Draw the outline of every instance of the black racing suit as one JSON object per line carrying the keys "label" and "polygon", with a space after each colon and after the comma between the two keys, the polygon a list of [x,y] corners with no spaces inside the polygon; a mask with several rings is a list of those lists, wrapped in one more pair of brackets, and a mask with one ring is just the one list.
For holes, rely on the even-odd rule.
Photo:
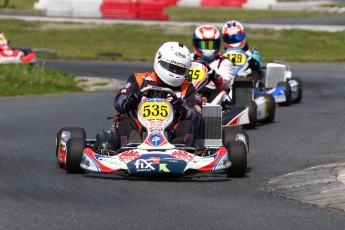
{"label": "black racing suit", "polygon": [[[154,72],[140,73],[131,75],[127,81],[124,88],[120,89],[115,98],[114,105],[115,109],[120,113],[124,113],[129,112],[124,110],[124,105],[128,96],[132,93],[138,93],[141,88],[148,86],[157,86],[171,88],[183,101],[183,105],[186,109],[186,114],[181,120],[174,119],[173,125],[169,133],[168,139],[171,141],[176,138],[182,139],[186,146],[192,146],[194,142],[194,135],[196,128],[201,122],[201,116],[202,106],[200,98],[197,94],[195,88],[190,82],[186,80],[178,87],[172,87],[165,84],[160,80]],[[121,123],[118,131],[121,142],[121,147],[126,146],[130,133],[134,130],[140,133],[142,132],[142,128],[139,122],[132,117],[126,117]]]}

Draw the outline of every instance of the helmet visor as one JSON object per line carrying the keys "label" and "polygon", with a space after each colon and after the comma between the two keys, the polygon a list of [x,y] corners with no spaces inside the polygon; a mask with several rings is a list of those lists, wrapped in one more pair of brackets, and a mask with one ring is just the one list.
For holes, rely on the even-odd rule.
{"label": "helmet visor", "polygon": [[180,75],[187,75],[189,69],[166,62],[162,60],[159,61],[159,62],[162,67],[167,70],[173,73]]}
{"label": "helmet visor", "polygon": [[232,35],[224,36],[224,42],[229,44],[233,44],[241,42],[245,39],[245,35],[243,32],[242,34],[238,34]]}
{"label": "helmet visor", "polygon": [[193,43],[196,48],[203,50],[219,50],[220,46],[220,40],[207,40],[197,39],[193,39]]}

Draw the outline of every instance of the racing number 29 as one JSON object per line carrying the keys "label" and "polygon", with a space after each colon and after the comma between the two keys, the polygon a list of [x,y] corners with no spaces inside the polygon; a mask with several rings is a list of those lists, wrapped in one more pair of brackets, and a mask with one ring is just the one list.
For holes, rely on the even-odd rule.
{"label": "racing number 29", "polygon": [[143,117],[151,117],[149,116],[155,117],[160,116],[164,118],[166,118],[168,115],[168,106],[166,105],[162,105],[155,104],[151,105],[145,105],[143,111]]}

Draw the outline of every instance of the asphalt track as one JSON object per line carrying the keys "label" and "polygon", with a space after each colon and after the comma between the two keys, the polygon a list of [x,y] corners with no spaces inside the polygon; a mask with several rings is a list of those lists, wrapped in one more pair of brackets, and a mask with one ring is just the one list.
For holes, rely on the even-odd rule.
{"label": "asphalt track", "polygon": [[[93,138],[98,131],[108,128],[110,124],[105,118],[114,114],[113,103],[115,92],[102,92],[36,96],[0,98],[0,131],[1,148],[0,163],[0,229],[187,229],[343,229],[345,225],[345,213],[339,210],[317,206],[277,196],[267,191],[267,182],[281,175],[314,166],[342,161],[345,159],[344,132],[345,99],[344,87],[345,83],[343,63],[292,63],[293,75],[301,77],[304,83],[304,97],[302,103],[286,107],[277,107],[275,122],[249,131],[251,148],[247,177],[229,180],[222,174],[208,174],[182,180],[162,180],[132,179],[115,175],[105,176],[92,174],[78,175],[70,175],[58,167],[55,158],[55,136],[58,129],[65,126],[78,126],[86,128],[87,138]],[[137,68],[128,69],[128,63],[106,63],[94,62],[92,68],[100,73],[105,72],[115,78],[121,78]],[[68,62],[59,67],[73,69],[84,68],[92,64],[88,62],[83,66]],[[143,63],[140,67],[150,69],[150,63]]]}

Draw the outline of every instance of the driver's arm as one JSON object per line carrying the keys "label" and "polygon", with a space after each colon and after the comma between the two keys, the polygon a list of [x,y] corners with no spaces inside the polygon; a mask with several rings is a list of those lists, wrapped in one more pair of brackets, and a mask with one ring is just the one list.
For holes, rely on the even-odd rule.
{"label": "driver's arm", "polygon": [[114,106],[116,110],[120,113],[122,113],[127,112],[123,110],[123,105],[125,102],[127,98],[130,93],[137,93],[139,86],[137,82],[134,74],[130,76],[126,83],[124,87],[119,90],[115,98],[114,102]]}
{"label": "driver's arm", "polygon": [[185,119],[194,121],[195,125],[198,125],[202,115],[202,105],[200,96],[197,93],[193,85],[194,84],[190,84],[187,90],[186,94],[184,98],[185,103],[185,108],[187,109],[187,113]]}

